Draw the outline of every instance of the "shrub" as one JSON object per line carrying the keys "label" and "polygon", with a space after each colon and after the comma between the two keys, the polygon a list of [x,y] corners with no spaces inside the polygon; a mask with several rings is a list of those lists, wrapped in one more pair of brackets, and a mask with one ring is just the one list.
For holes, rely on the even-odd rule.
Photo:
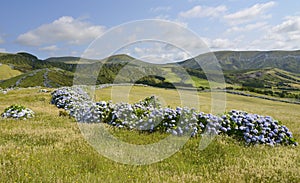
{"label": "shrub", "polygon": [[11,107],[7,107],[1,115],[1,117],[5,118],[9,118],[20,119],[26,120],[26,119],[34,117],[34,112],[32,110],[21,105],[16,105],[17,104],[13,105],[9,106]]}
{"label": "shrub", "polygon": [[256,114],[252,114],[242,111],[233,110],[221,116],[216,116],[211,114],[199,113],[193,109],[177,107],[176,109],[168,108],[162,108],[155,96],[148,97],[134,104],[123,103],[111,104],[113,103],[103,101],[95,103],[89,100],[85,93],[80,89],[76,88],[63,88],[57,90],[52,93],[52,103],[59,108],[63,108],[69,112],[70,116],[74,117],[78,122],[93,123],[106,123],[113,126],[121,128],[132,129],[150,132],[156,131],[170,133],[177,136],[189,135],[193,137],[204,133],[212,135],[225,134],[244,141],[248,145],[253,144],[264,144],[272,146],[281,144],[284,145],[298,145],[298,144],[287,127],[283,125],[278,121],[268,116],[263,116]]}

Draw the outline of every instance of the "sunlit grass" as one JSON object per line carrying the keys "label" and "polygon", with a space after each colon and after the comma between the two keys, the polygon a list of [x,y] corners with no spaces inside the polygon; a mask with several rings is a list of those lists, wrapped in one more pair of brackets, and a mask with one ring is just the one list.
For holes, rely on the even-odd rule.
{"label": "sunlit grass", "polygon": [[[35,118],[24,121],[0,119],[0,182],[299,182],[300,178],[300,151],[299,147],[279,147],[271,148],[263,145],[247,147],[241,142],[226,136],[219,136],[204,150],[198,150],[200,138],[193,138],[178,152],[169,158],[154,164],[141,166],[120,164],[106,158],[96,152],[83,137],[75,121],[67,117],[58,117],[59,109],[49,104],[50,98],[50,93],[38,93],[39,89],[23,89],[10,91],[5,95],[0,93],[0,112],[12,104],[21,104],[32,109],[37,113]],[[235,109],[243,110],[264,115],[269,115],[280,120],[290,128],[296,138],[300,138],[299,118],[300,120],[300,105],[296,105],[227,94],[226,110]],[[181,104],[176,90],[171,90],[146,87],[132,87],[129,94],[129,101],[134,102],[153,94],[158,95],[167,104],[173,107]],[[165,134],[156,133],[150,134],[107,127],[116,137],[127,142],[137,144],[149,144],[165,137]],[[199,93],[199,98],[202,112],[210,112],[210,93]],[[109,100],[111,92],[109,87],[96,92],[98,100]],[[123,88],[123,92],[129,89]]]}
{"label": "sunlit grass", "polygon": [[17,70],[12,69],[11,67],[5,64],[0,64],[0,80],[5,80],[19,75],[23,73]]}

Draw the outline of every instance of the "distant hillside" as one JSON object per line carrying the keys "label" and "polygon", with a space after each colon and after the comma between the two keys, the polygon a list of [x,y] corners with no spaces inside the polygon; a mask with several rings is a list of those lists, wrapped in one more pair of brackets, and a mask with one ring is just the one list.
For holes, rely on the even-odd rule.
{"label": "distant hillside", "polygon": [[279,69],[275,68],[266,68],[264,69],[258,69],[249,71],[239,72],[235,71],[225,72],[225,78],[227,83],[238,84],[248,87],[263,88],[270,88],[274,87],[287,90],[291,90],[295,89],[300,90],[300,74],[293,73]]}
{"label": "distant hillside", "polygon": [[[300,73],[300,50],[296,51],[224,51],[214,52],[215,55],[221,66],[224,71],[231,71],[248,70],[259,69],[272,68],[276,68],[287,71],[295,73]],[[188,68],[194,68],[200,69],[199,64],[195,62],[195,59],[189,59],[178,63],[182,66]],[[203,54],[196,57],[202,64],[210,64],[209,59],[210,58],[208,54]]]}
{"label": "distant hillside", "polygon": [[3,80],[5,80],[19,75],[23,73],[17,70],[12,69],[9,65],[4,64],[0,64],[0,81]]}
{"label": "distant hillside", "polygon": [[105,63],[122,63],[129,62],[136,59],[133,59],[135,58],[129,56],[125,54],[120,54],[118,55],[114,55],[104,59],[100,60],[91,59],[76,57],[51,57],[44,60],[45,61],[53,63],[58,62],[68,64],[78,64],[80,61],[80,64],[89,64],[98,62]]}
{"label": "distant hillside", "polygon": [[53,63],[59,63],[72,64],[76,64],[80,61],[82,63],[91,63],[98,62],[98,60],[86,59],[85,59],[78,57],[50,57],[50,58],[43,60],[45,61]]}
{"label": "distant hillside", "polygon": [[[286,71],[294,73],[300,73],[300,51],[220,51],[214,53],[224,71],[235,71],[272,68],[277,68]],[[110,56],[110,57],[99,60],[95,60],[77,57],[53,57],[43,60],[41,60],[36,57],[32,55],[27,53],[9,54],[5,54],[1,53],[0,56],[0,63],[14,65],[14,68],[23,72],[38,69],[55,67],[70,71],[75,71],[75,70],[79,60],[81,61],[80,64],[106,63],[107,64],[125,64],[129,62],[134,63],[138,63],[139,66],[143,62],[124,54]],[[186,68],[195,69],[200,70],[199,64],[195,62],[195,59],[190,59],[177,63]],[[208,65],[212,63],[209,60],[209,54],[203,54],[196,57],[201,63]],[[162,67],[165,65],[161,65]]]}
{"label": "distant hillside", "polygon": [[0,87],[2,88],[23,87],[32,87],[37,86],[50,87],[71,86],[73,83],[73,73],[71,72],[53,68],[51,69],[45,68],[47,69],[39,69],[22,74],[3,81],[0,81]]}
{"label": "distant hillside", "polygon": [[0,56],[0,63],[9,65],[13,67],[13,69],[18,70],[22,72],[26,72],[35,70],[37,69],[50,68],[55,66],[55,64],[52,64],[46,61],[40,60],[35,56],[28,53],[19,53],[15,54],[5,53],[1,53]]}
{"label": "distant hillside", "polygon": [[[209,88],[210,86],[204,73],[193,58],[177,63],[184,68],[179,68],[175,66],[177,64],[162,64],[158,65],[147,63],[124,54],[114,55],[107,58],[96,60],[88,59],[77,57],[53,57],[43,60],[38,59],[35,55],[24,53],[10,54],[4,53],[0,53],[0,62],[4,66],[9,68],[0,70],[0,88],[17,87],[40,86],[50,87],[69,86],[73,84],[73,80],[77,65],[81,64],[83,71],[82,77],[87,80],[93,75],[97,75],[96,84],[100,84],[117,82],[122,83],[128,83],[132,82],[161,87],[171,88],[175,85],[185,87],[195,87],[200,90]],[[279,96],[295,98],[300,98],[300,51],[220,51],[214,53],[216,57],[219,61],[224,73],[225,80],[228,88],[239,89],[269,94],[273,96]],[[210,66],[210,53],[199,55],[197,58],[202,64]],[[101,66],[99,73],[92,73],[94,69],[99,67]],[[186,71],[191,77],[185,76]]]}
{"label": "distant hillside", "polygon": [[43,86],[50,87],[69,86],[73,84],[74,73],[76,70],[77,64],[81,64],[82,73],[86,73],[83,77],[89,78],[94,71],[94,68],[99,68],[101,65],[101,70],[97,74],[97,79],[96,84],[119,82],[119,83],[132,82],[143,83],[156,86],[170,86],[170,84],[165,82],[165,78],[157,77],[155,76],[163,71],[158,67],[135,59],[126,55],[116,55],[100,60],[81,59],[78,57],[55,57],[44,60],[41,60],[29,54],[21,53],[23,54],[0,54],[0,63],[8,64],[13,68],[24,72],[25,73],[17,76],[12,75],[4,80],[0,82],[0,87],[4,88],[15,87]]}

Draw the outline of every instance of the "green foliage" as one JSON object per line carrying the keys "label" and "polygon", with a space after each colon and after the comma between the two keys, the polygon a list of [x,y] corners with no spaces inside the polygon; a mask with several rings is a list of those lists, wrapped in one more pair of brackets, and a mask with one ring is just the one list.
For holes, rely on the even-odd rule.
{"label": "green foliage", "polygon": [[2,118],[7,118],[22,119],[27,120],[25,119],[32,118],[34,116],[34,112],[32,110],[25,107],[21,105],[14,104],[9,107],[7,107],[1,115]]}
{"label": "green foliage", "polygon": [[9,79],[5,80],[1,82],[0,83],[0,87],[4,88],[8,88],[15,87],[17,81],[26,75],[28,74],[22,74],[15,77],[13,77]]}
{"label": "green foliage", "polygon": [[14,105],[10,105],[12,106],[6,108],[4,111],[5,112],[7,112],[9,110],[13,110],[18,112],[22,112],[21,111],[26,109],[27,108],[21,105],[15,104]]}
{"label": "green foliage", "polygon": [[17,86],[20,87],[29,87],[40,86],[44,86],[43,81],[44,81],[43,76],[45,72],[45,70],[41,70],[35,73],[27,74],[26,78],[20,82],[21,83]]}
{"label": "green foliage", "polygon": [[73,84],[73,80],[74,74],[72,72],[61,70],[51,69],[48,74],[48,78],[50,82],[50,85],[53,87],[68,86],[72,86]]}
{"label": "green foliage", "polygon": [[150,76],[152,75],[143,77],[135,82],[138,84],[145,84],[151,86],[153,86],[165,88],[175,88],[175,87],[172,83],[165,81],[165,78],[156,76]]}
{"label": "green foliage", "polygon": [[249,80],[242,83],[243,88],[244,87],[259,88],[264,88],[264,86],[265,86],[263,81],[255,80]]}

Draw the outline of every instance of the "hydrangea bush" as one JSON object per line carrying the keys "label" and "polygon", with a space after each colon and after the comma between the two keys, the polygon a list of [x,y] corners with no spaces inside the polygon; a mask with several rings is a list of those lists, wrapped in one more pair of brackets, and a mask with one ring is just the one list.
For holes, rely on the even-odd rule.
{"label": "hydrangea bush", "polygon": [[188,135],[194,137],[200,135],[204,132],[214,135],[223,134],[229,135],[241,140],[244,140],[246,144],[264,144],[272,146],[280,144],[285,145],[298,145],[298,144],[287,127],[283,125],[278,121],[269,116],[261,116],[256,114],[252,114],[242,111],[233,110],[221,116],[217,116],[210,114],[200,113],[192,109],[184,107],[178,107],[174,109],[167,107],[162,107],[155,96],[148,97],[143,100],[133,104],[123,103],[111,104],[113,103],[104,101],[98,102],[92,102],[87,94],[81,88],[75,88],[63,87],[53,92],[51,103],[55,105],[59,108],[63,108],[73,117],[79,122],[92,123],[97,123],[102,122],[120,128],[133,129],[150,132],[158,131],[164,133],[170,133],[177,136]]}
{"label": "hydrangea bush", "polygon": [[245,140],[247,144],[267,144],[273,146],[276,144],[286,144],[284,145],[292,144],[297,145],[297,143],[293,137],[292,134],[287,127],[283,125],[278,121],[269,116],[261,116],[256,114],[252,114],[242,111],[233,110],[228,113],[221,118],[223,119],[220,130],[221,132],[238,137]]}
{"label": "hydrangea bush", "polygon": [[1,115],[1,117],[5,118],[9,118],[20,119],[26,120],[26,119],[34,117],[34,112],[32,110],[21,105],[12,105],[9,107],[7,107]]}

